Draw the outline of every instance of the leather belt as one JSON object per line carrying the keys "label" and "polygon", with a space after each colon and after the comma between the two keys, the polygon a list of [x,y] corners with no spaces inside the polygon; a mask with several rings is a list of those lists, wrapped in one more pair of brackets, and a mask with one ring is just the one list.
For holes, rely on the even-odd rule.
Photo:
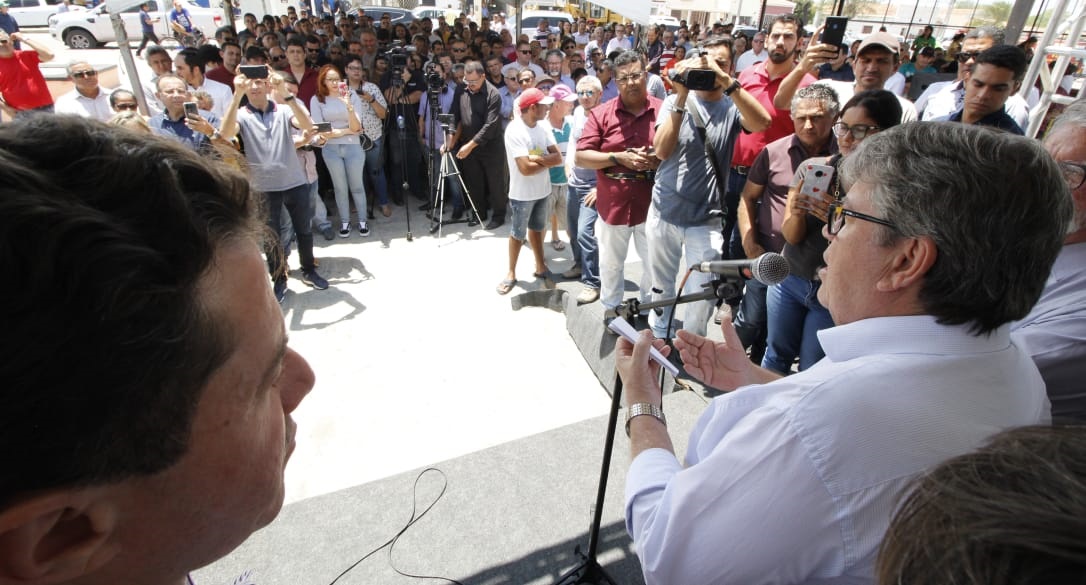
{"label": "leather belt", "polygon": [[736,165],[731,168],[736,172],[741,175],[747,175],[752,167],[739,165]]}
{"label": "leather belt", "polygon": [[621,173],[605,172],[604,175],[608,178],[615,180],[642,181],[653,180],[655,175],[655,171],[647,171],[643,172]]}

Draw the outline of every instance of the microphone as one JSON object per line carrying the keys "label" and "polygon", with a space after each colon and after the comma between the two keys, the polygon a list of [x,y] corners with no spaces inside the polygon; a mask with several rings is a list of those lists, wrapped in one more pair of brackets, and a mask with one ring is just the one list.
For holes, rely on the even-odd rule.
{"label": "microphone", "polygon": [[768,252],[754,259],[714,261],[695,264],[692,269],[701,272],[707,272],[736,278],[753,279],[767,285],[773,285],[782,282],[789,275],[789,264],[784,257],[776,253]]}
{"label": "microphone", "polygon": [[404,118],[402,115],[398,115],[397,118],[397,122],[398,128],[402,130],[405,129],[405,123]]}

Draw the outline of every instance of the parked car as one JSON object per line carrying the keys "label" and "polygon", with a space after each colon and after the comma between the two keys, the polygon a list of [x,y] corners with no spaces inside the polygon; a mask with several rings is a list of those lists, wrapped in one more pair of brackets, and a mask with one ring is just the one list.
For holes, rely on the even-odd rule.
{"label": "parked car", "polygon": [[544,10],[538,11],[530,10],[526,10],[523,15],[518,24],[521,34],[527,34],[531,39],[538,30],[538,26],[541,19],[547,18],[548,27],[552,33],[556,33],[560,31],[560,21],[564,20],[574,24],[573,16],[567,12],[554,10]]}
{"label": "parked car", "polygon": [[[50,16],[57,12],[61,0],[7,0],[9,4],[9,13],[23,28],[32,27],[45,27]],[[75,11],[85,10],[84,8],[74,4],[70,6],[70,10]]]}
{"label": "parked car", "polygon": [[[63,41],[71,49],[82,49],[95,48],[117,40],[106,5],[102,4],[92,10],[55,14],[49,18],[49,30],[53,38]],[[181,1],[192,17],[194,26],[202,30],[209,38],[223,22],[223,14],[221,9],[204,8],[189,0]],[[159,38],[174,36],[174,31],[170,28],[167,16],[172,7],[172,2],[168,0],[146,0],[151,6],[150,14],[160,21],[153,26]],[[142,30],[139,17],[140,7],[136,5],[123,10],[121,16],[130,41],[138,42],[142,37]]]}
{"label": "parked car", "polygon": [[356,16],[361,11],[372,19],[375,23],[379,23],[382,15],[386,13],[390,15],[392,25],[402,23],[406,25],[415,20],[414,14],[410,11],[402,8],[379,6],[363,6],[352,8],[347,15]]}

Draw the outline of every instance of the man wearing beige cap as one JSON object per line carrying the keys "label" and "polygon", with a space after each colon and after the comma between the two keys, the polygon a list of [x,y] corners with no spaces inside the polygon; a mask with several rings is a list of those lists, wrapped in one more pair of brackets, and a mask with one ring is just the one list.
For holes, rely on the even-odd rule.
{"label": "man wearing beige cap", "polygon": [[[858,47],[853,67],[855,78],[854,82],[823,80],[816,82],[831,87],[837,94],[841,104],[847,103],[855,93],[868,90],[883,89],[886,82],[897,70],[899,42],[894,36],[884,32],[876,32],[867,36]],[[834,45],[819,43],[808,47],[797,66],[782,83],[773,103],[778,108],[788,107],[803,75],[812,71],[824,63],[832,62],[840,49]],[[912,102],[904,97],[898,96],[902,109],[902,123],[918,120],[916,108]]]}

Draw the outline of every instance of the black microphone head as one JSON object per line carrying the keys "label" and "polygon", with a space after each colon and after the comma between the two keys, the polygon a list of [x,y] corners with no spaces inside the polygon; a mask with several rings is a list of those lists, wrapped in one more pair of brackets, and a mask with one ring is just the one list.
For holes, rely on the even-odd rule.
{"label": "black microphone head", "polygon": [[790,270],[788,261],[782,256],[776,253],[768,252],[755,259],[750,266],[750,270],[753,278],[766,285],[775,285],[785,280],[789,274]]}

